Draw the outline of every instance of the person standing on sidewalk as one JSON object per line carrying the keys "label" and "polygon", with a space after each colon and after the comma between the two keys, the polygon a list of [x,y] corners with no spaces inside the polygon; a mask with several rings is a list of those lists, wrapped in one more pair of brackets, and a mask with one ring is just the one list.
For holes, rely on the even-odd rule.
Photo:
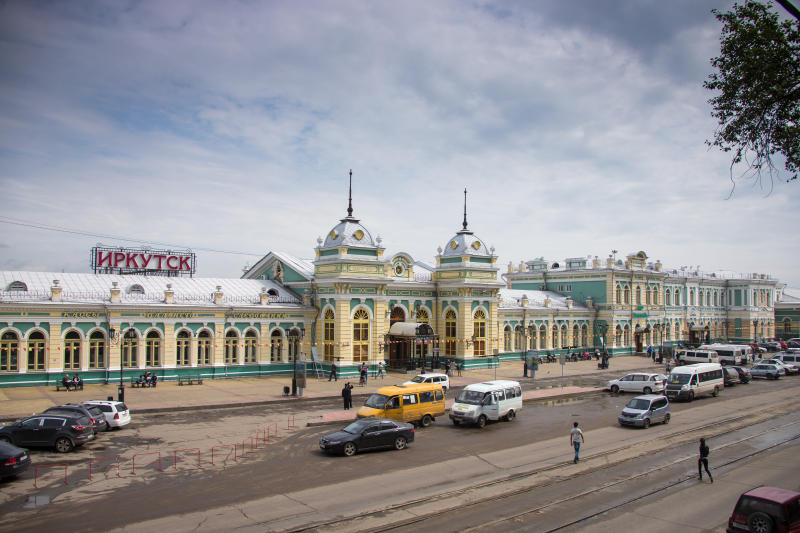
{"label": "person standing on sidewalk", "polygon": [[706,444],[704,438],[700,438],[699,445],[698,472],[698,477],[701,482],[702,480],[702,468],[705,468],[706,473],[707,473],[711,483],[713,483],[713,478],[709,470],[708,463],[708,457],[710,452],[709,448]]}
{"label": "person standing on sidewalk", "polygon": [[582,442],[584,442],[584,437],[582,431],[578,427],[578,422],[573,422],[573,428],[570,433],[570,442],[574,449],[575,453],[573,462],[576,464],[579,460],[579,453],[580,447]]}
{"label": "person standing on sidewalk", "polygon": [[341,392],[341,395],[343,399],[343,404],[344,410],[348,410],[352,404],[352,395],[350,385],[348,381],[344,386]]}

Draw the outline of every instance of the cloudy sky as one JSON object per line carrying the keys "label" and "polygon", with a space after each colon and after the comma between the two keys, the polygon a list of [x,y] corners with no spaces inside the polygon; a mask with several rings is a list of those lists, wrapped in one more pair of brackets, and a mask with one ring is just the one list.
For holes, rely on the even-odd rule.
{"label": "cloudy sky", "polygon": [[800,241],[796,233],[800,183],[739,183],[731,195],[728,156],[703,144],[716,128],[702,83],[711,70],[709,59],[718,53],[720,26],[709,10],[729,8],[727,1],[677,0],[489,2],[470,1],[348,2],[156,1],[0,2],[0,269],[89,272],[92,245],[136,245],[119,237],[195,249],[199,276],[239,277],[242,267],[274,249],[311,259],[317,237],[328,232],[347,212],[347,170],[353,169],[354,213],[391,252],[404,251],[428,263],[461,225],[463,189],[469,188],[469,228],[495,249],[501,266],[543,256],[548,260],[642,250],[667,266],[768,273],[800,289]]}

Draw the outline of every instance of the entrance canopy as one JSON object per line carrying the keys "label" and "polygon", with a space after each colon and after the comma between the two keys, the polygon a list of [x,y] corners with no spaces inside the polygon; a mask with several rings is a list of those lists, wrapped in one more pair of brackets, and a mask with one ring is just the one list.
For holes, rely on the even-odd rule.
{"label": "entrance canopy", "polygon": [[406,322],[396,322],[390,326],[389,334],[390,336],[403,337],[411,337],[430,336],[434,335],[434,332],[430,325],[426,323]]}

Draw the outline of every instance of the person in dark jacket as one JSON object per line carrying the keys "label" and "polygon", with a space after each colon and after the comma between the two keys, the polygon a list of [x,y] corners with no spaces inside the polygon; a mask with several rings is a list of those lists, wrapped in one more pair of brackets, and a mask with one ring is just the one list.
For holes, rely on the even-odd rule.
{"label": "person in dark jacket", "polygon": [[708,457],[710,452],[709,448],[706,444],[704,438],[700,438],[699,445],[698,472],[698,477],[701,482],[702,480],[702,468],[705,468],[706,473],[707,473],[711,483],[713,483],[713,478],[709,470],[708,463]]}
{"label": "person in dark jacket", "polygon": [[153,388],[155,388],[157,384],[158,378],[156,374],[154,373],[153,372],[150,383]]}
{"label": "person in dark jacket", "polygon": [[344,409],[349,410],[352,406],[352,386],[348,381],[344,386],[341,393],[343,400]]}

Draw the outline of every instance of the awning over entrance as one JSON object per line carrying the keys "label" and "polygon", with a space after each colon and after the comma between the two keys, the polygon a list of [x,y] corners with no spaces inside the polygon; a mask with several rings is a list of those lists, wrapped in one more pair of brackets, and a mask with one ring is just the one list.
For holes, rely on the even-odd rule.
{"label": "awning over entrance", "polygon": [[635,333],[649,333],[650,331],[649,324],[646,328],[642,328],[637,326],[635,329]]}
{"label": "awning over entrance", "polygon": [[706,327],[704,326],[690,326],[690,331],[705,331]]}
{"label": "awning over entrance", "polygon": [[434,335],[434,331],[430,325],[426,323],[406,322],[396,322],[390,326],[389,336],[406,337],[430,336]]}

